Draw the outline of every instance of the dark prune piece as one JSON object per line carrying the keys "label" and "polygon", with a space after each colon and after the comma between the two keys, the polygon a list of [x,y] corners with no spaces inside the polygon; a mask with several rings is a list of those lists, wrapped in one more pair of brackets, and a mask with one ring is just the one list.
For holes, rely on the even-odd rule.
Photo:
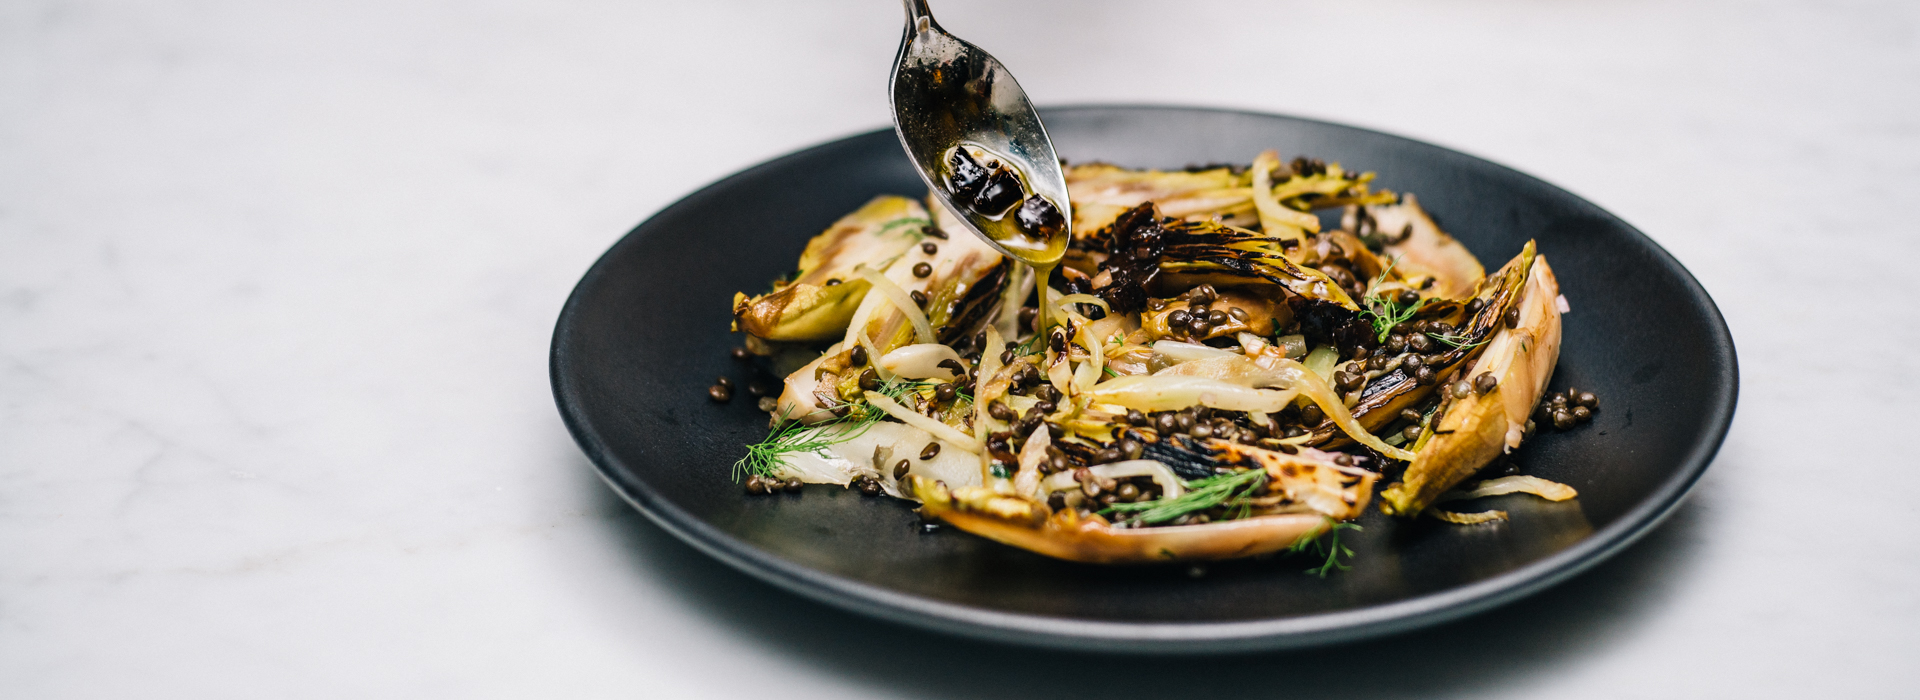
{"label": "dark prune piece", "polygon": [[948,160],[949,170],[948,187],[956,200],[965,201],[977,195],[986,182],[989,173],[963,149],[956,149]]}
{"label": "dark prune piece", "polygon": [[985,216],[994,216],[1002,214],[1021,200],[1025,194],[1017,176],[1007,170],[998,170],[988,175],[986,181],[977,194],[972,197],[971,206],[975,212]]}
{"label": "dark prune piece", "polygon": [[1037,194],[1026,199],[1015,214],[1015,220],[1018,227],[1030,236],[1043,239],[1049,238],[1063,230],[1065,219],[1059,210],[1050,202]]}

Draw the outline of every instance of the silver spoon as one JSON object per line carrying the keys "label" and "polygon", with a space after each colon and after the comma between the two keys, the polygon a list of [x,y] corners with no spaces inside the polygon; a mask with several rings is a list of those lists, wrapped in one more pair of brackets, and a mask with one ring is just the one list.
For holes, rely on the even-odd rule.
{"label": "silver spoon", "polygon": [[[987,52],[942,30],[935,22],[925,0],[904,0],[908,20],[890,86],[897,135],[927,185],[970,225],[974,232],[1006,255],[1042,269],[1049,269],[1063,257],[1072,219],[1064,175],[1046,131],[1023,90],[1004,66]],[[968,168],[955,162],[955,151],[962,146],[973,163],[988,169],[1007,168],[1023,183],[1020,204],[996,211],[1005,198],[982,195],[991,184],[972,189],[965,187]],[[1054,208],[1053,218],[1030,198],[1037,197]]]}

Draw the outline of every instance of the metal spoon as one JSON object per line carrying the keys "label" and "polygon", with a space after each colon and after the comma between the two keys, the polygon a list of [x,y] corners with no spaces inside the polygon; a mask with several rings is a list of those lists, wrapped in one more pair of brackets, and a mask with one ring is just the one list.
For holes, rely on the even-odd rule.
{"label": "metal spoon", "polygon": [[[908,21],[890,85],[897,135],[927,185],[970,225],[974,232],[1006,255],[1043,269],[1052,267],[1064,254],[1072,217],[1063,172],[1046,131],[1023,90],[1004,66],[987,52],[942,30],[935,22],[925,0],[904,0]],[[963,197],[957,199],[952,184],[952,151],[963,143],[976,155],[1010,167],[1024,180],[1025,196],[1038,196],[1056,208],[1062,220],[1057,230],[1037,235],[1016,225],[1018,207],[1000,212],[980,212]]]}

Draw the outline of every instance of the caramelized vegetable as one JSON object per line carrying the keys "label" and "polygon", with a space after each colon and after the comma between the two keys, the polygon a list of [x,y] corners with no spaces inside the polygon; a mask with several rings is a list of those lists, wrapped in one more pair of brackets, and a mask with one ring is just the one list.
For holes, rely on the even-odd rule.
{"label": "caramelized vegetable", "polygon": [[799,261],[797,275],[790,283],[777,283],[774,291],[753,298],[738,292],[733,301],[734,328],[761,340],[787,342],[828,340],[841,334],[871,286],[855,274],[854,268],[864,265],[884,269],[887,263],[897,260],[921,239],[920,229],[930,223],[921,204],[901,196],[880,196],[834,223],[827,230],[810,240]]}
{"label": "caramelized vegetable", "polygon": [[[1465,513],[1432,508],[1436,503],[1523,492],[1558,501],[1575,497],[1573,488],[1519,474],[1451,490],[1526,438],[1540,419],[1566,430],[1593,419],[1599,397],[1572,389],[1540,402],[1557,357],[1564,304],[1551,269],[1532,243],[1492,275],[1409,197],[1369,189],[1374,175],[1268,150],[1249,166],[1160,171],[1085,164],[1067,170],[1075,232],[1059,267],[1041,271],[1003,259],[945,206],[879,197],[810,242],[795,280],[759,297],[737,296],[734,316],[752,348],[821,353],[789,376],[778,400],[759,399],[777,418],[774,433],[737,465],[751,493],[789,492],[804,480],[919,500],[924,518],[1054,558],[1090,563],[1143,563],[1234,558],[1319,544],[1331,571],[1351,550],[1319,536],[1355,527],[1383,473],[1405,472],[1379,499],[1386,513],[1466,524],[1505,519],[1504,512]],[[991,169],[977,162],[979,173],[949,184],[976,195],[970,201],[1042,228],[1065,223],[991,192]],[[1342,228],[1322,231],[1317,209],[1346,207]]]}
{"label": "caramelized vegetable", "polygon": [[1402,203],[1349,207],[1343,217],[1343,227],[1364,239],[1371,238],[1381,243],[1381,255],[1395,261],[1395,268],[1410,286],[1443,298],[1458,298],[1469,294],[1484,279],[1485,271],[1478,259],[1456,240],[1444,232],[1420,206],[1416,198],[1412,194],[1404,195]]}
{"label": "caramelized vegetable", "polygon": [[1541,398],[1557,360],[1561,340],[1558,284],[1544,256],[1535,257],[1531,241],[1521,256],[1509,264],[1503,275],[1524,271],[1524,286],[1516,304],[1516,326],[1502,327],[1457,382],[1465,382],[1449,390],[1431,429],[1415,447],[1416,457],[1400,482],[1389,487],[1382,495],[1383,511],[1410,517],[1429,507],[1439,496],[1479,470],[1496,457],[1519,446],[1527,434],[1528,418]]}
{"label": "caramelized vegetable", "polygon": [[1070,507],[1054,513],[1042,502],[984,487],[951,488],[945,483],[916,477],[911,479],[913,493],[922,501],[922,516],[943,521],[965,531],[1055,558],[1089,563],[1128,564],[1236,558],[1286,549],[1324,532],[1333,522],[1355,517],[1364,509],[1372,492],[1373,472],[1335,464],[1332,454],[1306,449],[1289,454],[1217,441],[1203,449],[1216,453],[1220,466],[1237,465],[1264,470],[1266,485],[1242,501],[1227,502],[1223,507],[1248,509],[1250,516],[1221,522],[1136,528],[1117,526],[1102,514],[1083,516]]}

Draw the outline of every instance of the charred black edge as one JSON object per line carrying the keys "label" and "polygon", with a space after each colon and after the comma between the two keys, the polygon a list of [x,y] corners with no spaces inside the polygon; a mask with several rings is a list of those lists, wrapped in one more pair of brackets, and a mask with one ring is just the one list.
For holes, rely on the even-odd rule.
{"label": "charred black edge", "polygon": [[1195,439],[1185,435],[1175,434],[1160,438],[1146,432],[1129,430],[1125,432],[1141,441],[1144,447],[1142,457],[1164,463],[1180,478],[1191,481],[1216,476],[1218,467],[1228,466],[1218,459],[1216,450],[1203,446]]}
{"label": "charred black edge", "polygon": [[[1438,360],[1430,363],[1438,376],[1461,368],[1476,355],[1493,334],[1497,333],[1507,310],[1517,305],[1524,292],[1524,286],[1518,291],[1512,291],[1507,275],[1530,273],[1530,264],[1525,270],[1511,269],[1501,276],[1495,291],[1488,299],[1493,302],[1485,305],[1480,312],[1467,321],[1461,335],[1466,342],[1438,355]],[[1372,411],[1390,404],[1401,395],[1418,389],[1417,383],[1400,368],[1371,382],[1351,411],[1358,421]],[[1312,428],[1316,444],[1338,443],[1343,434],[1329,419]],[[1432,421],[1437,424],[1452,401],[1444,398]],[[1454,309],[1444,309],[1445,313],[1434,316],[1450,315]],[[1394,379],[1392,384],[1382,384],[1381,379]],[[1458,307],[1457,301],[1442,302]],[[1371,391],[1376,385],[1384,388]]]}

